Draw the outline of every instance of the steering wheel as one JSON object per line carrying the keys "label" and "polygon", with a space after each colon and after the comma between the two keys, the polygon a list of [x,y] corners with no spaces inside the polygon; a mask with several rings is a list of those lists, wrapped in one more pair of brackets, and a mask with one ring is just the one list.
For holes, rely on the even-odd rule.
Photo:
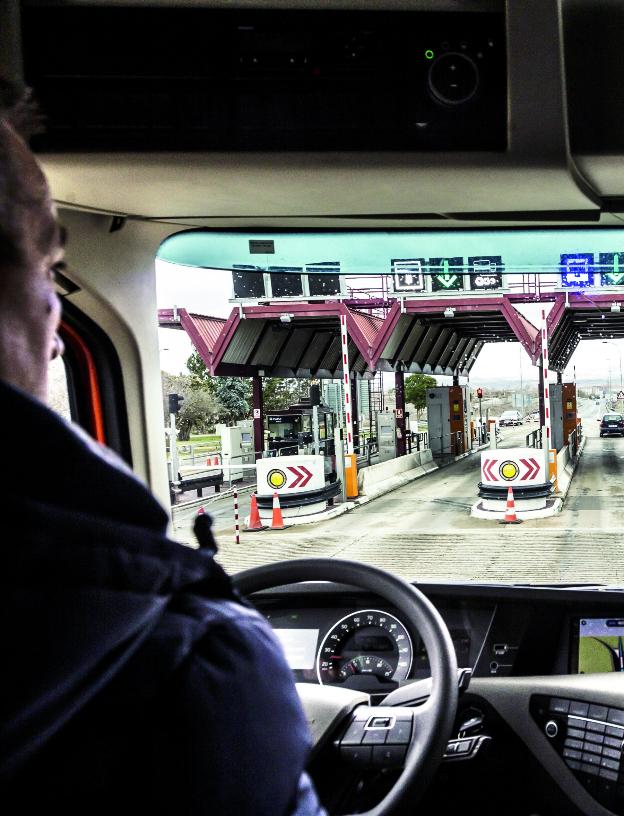
{"label": "steering wheel", "polygon": [[377,806],[363,816],[394,816],[413,811],[415,803],[425,790],[441,760],[449,738],[456,713],[458,694],[458,681],[456,655],[449,632],[441,616],[429,600],[418,590],[404,580],[372,566],[344,560],[313,558],[268,564],[242,572],[233,577],[234,585],[245,596],[268,588],[306,581],[326,581],[345,584],[372,592],[397,609],[404,620],[420,634],[426,648],[431,672],[431,691],[426,701],[417,707],[370,706],[370,697],[358,691],[300,682],[297,687],[312,733],[316,750],[328,742],[335,744],[336,737],[343,756],[361,739],[370,731],[382,729],[399,729],[404,743],[400,764],[404,768],[394,786]]}

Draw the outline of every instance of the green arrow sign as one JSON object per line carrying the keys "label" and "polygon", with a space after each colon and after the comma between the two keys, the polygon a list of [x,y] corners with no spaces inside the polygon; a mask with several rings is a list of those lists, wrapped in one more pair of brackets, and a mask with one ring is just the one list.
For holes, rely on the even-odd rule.
{"label": "green arrow sign", "polygon": [[461,290],[463,287],[463,276],[453,271],[454,268],[463,267],[463,257],[454,257],[452,258],[430,258],[430,269],[436,270],[432,276],[432,287],[433,291],[438,291]]}
{"label": "green arrow sign", "polygon": [[436,275],[437,281],[445,288],[451,288],[458,278],[458,275],[453,274],[444,273],[446,274]]}
{"label": "green arrow sign", "polygon": [[[600,253],[599,260],[601,271],[601,284],[604,286],[615,286],[624,285],[624,253],[618,252],[616,253]],[[611,266],[612,270],[606,271]]]}

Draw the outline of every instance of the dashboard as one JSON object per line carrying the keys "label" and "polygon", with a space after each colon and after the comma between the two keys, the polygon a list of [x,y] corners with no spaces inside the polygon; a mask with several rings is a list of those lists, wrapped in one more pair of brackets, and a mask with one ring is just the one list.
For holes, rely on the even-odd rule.
{"label": "dashboard", "polygon": [[[418,584],[439,611],[451,632],[459,667],[473,670],[467,689],[461,682],[457,713],[442,765],[423,803],[427,812],[450,812],[458,808],[487,815],[501,813],[500,802],[512,816],[535,812],[550,816],[605,816],[609,813],[624,814],[624,594],[616,588],[455,584]],[[325,582],[310,582],[258,592],[251,599],[267,618],[283,646],[296,681],[348,688],[369,693],[373,705],[418,705],[429,692],[427,682],[407,685],[429,677],[428,657],[419,636],[395,608],[369,592]],[[358,768],[341,763],[339,770],[369,793],[384,777],[357,777]],[[358,759],[366,749],[356,749]]]}
{"label": "dashboard", "polygon": [[[624,600],[620,592],[607,590],[467,585],[418,585],[439,610],[450,631],[460,668],[471,668],[474,678],[624,672]],[[271,624],[284,649],[296,681],[342,686],[384,696],[403,683],[430,676],[427,655],[420,636],[402,619],[401,613],[375,596],[346,587],[312,583],[257,594],[253,600]]]}

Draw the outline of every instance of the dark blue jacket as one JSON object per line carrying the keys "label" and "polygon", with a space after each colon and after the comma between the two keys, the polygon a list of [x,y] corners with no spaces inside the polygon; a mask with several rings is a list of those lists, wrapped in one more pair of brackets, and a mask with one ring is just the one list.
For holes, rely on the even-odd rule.
{"label": "dark blue jacket", "polygon": [[135,477],[39,403],[0,382],[1,427],[18,423],[33,441],[32,453],[21,448],[22,435],[9,434],[8,446],[3,443],[4,483],[0,564],[0,809],[3,814],[45,812],[56,807],[66,816],[128,813],[179,816],[194,814],[300,816],[322,812],[304,769],[309,751],[309,731],[282,651],[265,620],[237,598],[226,575],[207,552],[188,549],[166,538],[167,515]]}

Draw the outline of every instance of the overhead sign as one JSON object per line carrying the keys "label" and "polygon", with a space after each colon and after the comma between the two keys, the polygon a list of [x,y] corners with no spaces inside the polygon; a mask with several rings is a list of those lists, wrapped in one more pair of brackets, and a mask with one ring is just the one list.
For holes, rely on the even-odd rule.
{"label": "overhead sign", "polygon": [[599,253],[599,264],[601,276],[601,284],[604,286],[613,286],[624,285],[624,252],[615,252],[611,253]]}
{"label": "overhead sign", "polygon": [[486,290],[502,288],[503,282],[503,265],[501,256],[473,256],[468,258],[468,262],[470,269],[470,286],[471,290]]}
{"label": "overhead sign", "polygon": [[431,275],[432,287],[432,292],[458,291],[463,289],[463,257],[455,257],[446,258],[430,258],[429,265],[429,271]]}
{"label": "overhead sign", "polygon": [[394,291],[398,292],[409,291],[414,291],[421,292],[425,291],[425,281],[423,270],[425,263],[425,258],[417,258],[415,259],[393,259],[392,264]]}
{"label": "overhead sign", "polygon": [[548,480],[547,475],[548,471],[545,452],[541,449],[527,448],[512,448],[508,449],[490,450],[481,452],[481,480],[484,485],[503,485],[508,486],[545,484]]}
{"label": "overhead sign", "polygon": [[280,495],[321,490],[325,485],[324,457],[319,455],[297,455],[263,459],[257,460],[257,492],[259,496],[272,496],[276,491]]}
{"label": "overhead sign", "polygon": [[594,286],[594,258],[593,253],[565,253],[560,255],[560,267],[561,285],[565,288],[584,288]]}

